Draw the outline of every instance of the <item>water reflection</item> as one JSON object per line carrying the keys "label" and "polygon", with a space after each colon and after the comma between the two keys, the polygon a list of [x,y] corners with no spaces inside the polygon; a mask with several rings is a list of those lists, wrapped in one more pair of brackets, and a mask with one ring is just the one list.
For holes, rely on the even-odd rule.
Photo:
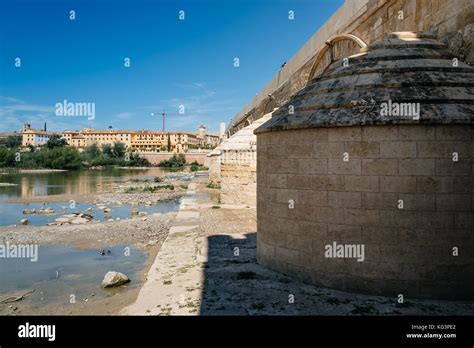
{"label": "water reflection", "polygon": [[125,169],[111,168],[100,170],[85,170],[58,172],[40,173],[21,173],[18,171],[3,171],[0,175],[0,183],[4,183],[17,184],[14,186],[0,186],[0,200],[26,199],[41,196],[65,194],[82,194],[108,192],[112,191],[112,184],[115,183],[128,180],[132,177],[144,178],[150,178],[163,175],[163,170],[159,168],[141,169]]}

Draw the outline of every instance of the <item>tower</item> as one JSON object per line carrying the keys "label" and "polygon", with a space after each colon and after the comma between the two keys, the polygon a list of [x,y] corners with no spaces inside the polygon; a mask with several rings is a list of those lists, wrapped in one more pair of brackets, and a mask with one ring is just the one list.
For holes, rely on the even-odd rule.
{"label": "tower", "polygon": [[199,127],[199,137],[203,139],[205,137],[206,133],[206,128],[204,124],[202,122]]}

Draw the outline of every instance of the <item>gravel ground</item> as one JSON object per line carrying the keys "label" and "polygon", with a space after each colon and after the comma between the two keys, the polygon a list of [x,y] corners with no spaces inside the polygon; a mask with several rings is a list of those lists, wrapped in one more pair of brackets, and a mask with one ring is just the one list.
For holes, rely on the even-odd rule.
{"label": "gravel ground", "polygon": [[[64,244],[76,247],[90,248],[103,247],[116,244],[132,244],[142,249],[148,244],[161,244],[166,237],[172,221],[177,213],[156,213],[145,216],[129,218],[111,222],[105,221],[72,225],[50,226],[32,226],[0,227],[0,243],[21,244]],[[90,201],[98,204],[102,203],[113,204],[120,202],[124,204],[141,204],[148,202],[155,204],[161,201],[179,200],[182,193],[177,192],[165,193],[107,194],[93,196]]]}

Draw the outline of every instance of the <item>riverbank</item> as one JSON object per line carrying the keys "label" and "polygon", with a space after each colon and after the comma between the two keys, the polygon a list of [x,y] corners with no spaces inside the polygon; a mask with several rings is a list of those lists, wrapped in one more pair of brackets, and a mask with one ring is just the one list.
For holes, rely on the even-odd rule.
{"label": "riverbank", "polygon": [[65,172],[69,170],[61,169],[19,169],[18,172],[21,173],[50,173],[61,172]]}
{"label": "riverbank", "polygon": [[[104,262],[110,262],[111,268],[96,276],[97,279],[92,282],[80,265],[76,263],[74,272],[62,268],[70,262],[66,259],[57,261],[58,267],[54,266],[43,281],[35,283],[31,280],[23,280],[17,291],[0,292],[0,301],[11,296],[18,296],[32,289],[36,291],[17,302],[0,304],[0,315],[52,315],[112,314],[134,301],[150,266],[167,235],[172,223],[176,216],[176,212],[146,214],[140,212],[146,207],[158,207],[164,204],[178,204],[187,184],[184,180],[163,180],[166,184],[177,186],[174,190],[165,189],[154,192],[142,191],[147,185],[160,185],[149,179],[132,179],[119,183],[112,183],[109,192],[92,194],[48,196],[36,197],[23,201],[45,203],[45,207],[54,202],[64,202],[74,198],[77,211],[85,211],[94,216],[99,211],[107,211],[110,215],[115,214],[122,206],[130,210],[130,216],[122,219],[109,219],[98,222],[93,220],[79,224],[69,223],[51,226],[8,226],[0,227],[0,245],[39,245],[38,266],[44,268],[45,260],[52,257],[41,252],[56,252],[59,247],[66,246],[71,249],[71,257],[83,251],[88,253],[86,263],[91,267],[95,262],[102,267]],[[137,261],[133,261],[133,269],[138,269],[138,273],[128,274],[133,280],[130,284],[107,290],[101,289],[100,282],[106,271],[115,270],[130,269],[130,261],[122,255],[126,251],[133,255],[142,254]],[[69,292],[61,293],[62,289],[73,291],[79,287],[83,294],[72,306],[69,302]],[[52,218],[60,218],[65,212],[58,210]],[[57,289],[55,273],[61,282],[61,289]],[[124,193],[129,188],[137,189],[135,193]],[[79,278],[85,278],[86,284],[77,283]],[[32,284],[26,291],[24,282]],[[108,250],[114,250],[111,260]],[[84,209],[91,204],[90,211]],[[28,213],[25,218],[33,218]],[[102,249],[106,254],[101,257]],[[51,246],[51,251],[46,247]]]}
{"label": "riverbank", "polygon": [[[146,274],[168,233],[176,213],[147,215],[146,220],[141,218],[93,224],[44,227],[30,227],[22,228],[21,232],[5,229],[0,229],[0,244],[17,244],[55,245],[60,244],[70,246],[77,250],[93,250],[96,257],[100,257],[99,250],[109,250],[111,246],[121,245],[123,252],[137,253],[137,249],[146,255],[146,260],[141,270],[131,284],[108,290],[101,289],[99,279],[96,283],[84,285],[89,290],[86,295],[80,296],[73,304],[69,303],[69,293],[65,293],[61,296],[52,298],[48,296],[55,284],[54,277],[39,284],[37,291],[19,302],[0,304],[0,315],[97,315],[112,314],[134,301],[142,284],[146,279]],[[22,290],[1,295],[0,298],[6,298],[10,296],[16,296],[26,291]],[[118,271],[124,269],[121,261],[111,270]],[[77,275],[64,272],[59,277],[74,277]],[[42,255],[39,251],[38,262],[41,262]]]}

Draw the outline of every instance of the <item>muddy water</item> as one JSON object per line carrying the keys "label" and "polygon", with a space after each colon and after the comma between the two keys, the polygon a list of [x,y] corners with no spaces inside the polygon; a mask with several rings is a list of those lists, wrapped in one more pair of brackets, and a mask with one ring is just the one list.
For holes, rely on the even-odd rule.
{"label": "muddy water", "polygon": [[[38,259],[35,263],[26,258],[9,258],[1,259],[0,276],[0,300],[15,294],[22,294],[30,290],[37,289],[34,293],[25,297],[20,303],[31,308],[52,305],[74,305],[70,302],[85,302],[113,296],[118,293],[139,287],[142,283],[141,274],[147,260],[147,255],[136,249],[120,246],[115,246],[105,249],[110,250],[110,254],[100,255],[101,250],[80,250],[62,245],[47,245],[38,247]],[[129,285],[109,290],[102,289],[100,285],[105,274],[110,270],[122,272],[131,279]]]}

